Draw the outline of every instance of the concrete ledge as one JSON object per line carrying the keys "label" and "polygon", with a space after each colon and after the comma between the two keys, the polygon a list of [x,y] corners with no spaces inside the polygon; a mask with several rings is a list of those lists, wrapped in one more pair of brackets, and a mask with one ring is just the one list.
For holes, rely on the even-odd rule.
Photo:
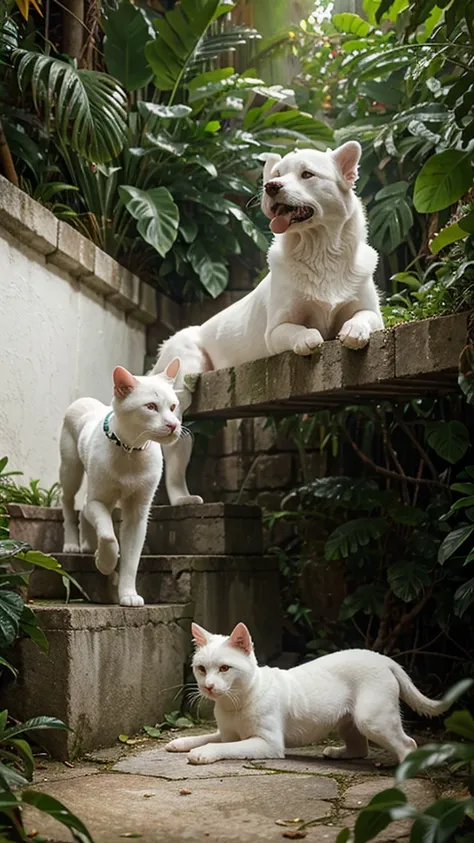
{"label": "concrete ledge", "polygon": [[[259,507],[253,506],[214,503],[186,507],[157,506],[152,508],[149,520],[144,553],[182,555],[215,554],[260,554],[263,549],[261,511]],[[28,543],[34,548],[56,555],[63,548],[63,523],[62,510],[57,507],[43,507],[14,504],[8,507],[11,537]],[[120,509],[114,511],[114,519],[117,537],[121,518]]]}
{"label": "concrete ledge", "polygon": [[[252,630],[258,652],[264,658],[269,658],[279,653],[281,648],[280,572],[276,556],[209,555],[155,556],[144,555],[141,560],[137,580],[137,589],[147,604],[146,609],[152,609],[154,604],[194,604],[193,618],[213,632],[228,632],[229,627],[240,621],[246,622]],[[118,602],[116,587],[111,579],[97,572],[93,555],[69,554],[56,554],[56,558],[84,589],[94,603],[109,604]],[[65,597],[64,585],[58,575],[42,569],[35,569],[30,577],[28,597],[33,600],[59,600]],[[101,607],[85,605],[89,626],[102,622]],[[72,587],[71,594],[73,598],[82,596]],[[52,623],[53,609],[48,621]],[[126,613],[130,610],[120,609]]]}
{"label": "concrete ledge", "polygon": [[306,358],[286,353],[237,367],[206,373],[199,377],[191,406],[185,417],[192,419],[210,417],[236,418],[310,411],[315,409],[371,400],[389,399],[404,400],[425,394],[447,394],[457,390],[457,371],[459,355],[466,341],[468,312],[403,325],[373,335],[368,347],[361,351],[345,350],[338,341],[325,342],[319,354]]}
{"label": "concrete ledge", "polygon": [[48,262],[66,271],[74,278],[109,300],[119,309],[145,324],[152,324],[157,319],[156,290],[119,264],[71,226],[57,219],[53,214],[0,175],[0,225],[20,240],[47,258]]}
{"label": "concrete ledge", "polygon": [[43,655],[30,640],[19,641],[15,654],[20,677],[4,689],[3,702],[13,716],[22,719],[42,715],[55,716],[67,723],[74,731],[69,733],[52,731],[42,733],[41,742],[59,759],[73,758],[86,750],[112,744],[121,733],[132,734],[142,727],[161,721],[165,712],[179,706],[179,689],[183,681],[190,643],[189,625],[191,616],[191,606],[174,605],[124,609],[118,606],[50,605],[35,607],[35,612],[48,638],[49,652]]}

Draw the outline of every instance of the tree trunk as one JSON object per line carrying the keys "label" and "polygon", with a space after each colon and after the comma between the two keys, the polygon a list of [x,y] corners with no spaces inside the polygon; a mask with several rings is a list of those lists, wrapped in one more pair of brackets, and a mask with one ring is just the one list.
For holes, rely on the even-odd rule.
{"label": "tree trunk", "polygon": [[73,58],[78,59],[81,57],[84,38],[84,0],[64,0],[64,6],[66,7],[63,12],[63,39],[62,48],[63,52]]}
{"label": "tree trunk", "polygon": [[16,186],[19,186],[19,180],[15,168],[9,146],[4,133],[2,125],[0,120],[0,171],[8,180]]}

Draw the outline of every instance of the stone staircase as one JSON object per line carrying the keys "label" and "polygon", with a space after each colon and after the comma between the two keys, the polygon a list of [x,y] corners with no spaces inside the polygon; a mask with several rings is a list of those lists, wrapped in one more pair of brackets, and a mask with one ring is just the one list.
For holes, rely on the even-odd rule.
{"label": "stone staircase", "polygon": [[264,556],[260,508],[216,503],[190,507],[153,507],[136,587],[147,603],[143,608],[125,608],[118,605],[115,585],[96,570],[93,555],[62,554],[62,517],[60,509],[12,505],[10,509],[10,535],[55,556],[86,592],[92,602],[86,602],[79,591],[72,586],[70,603],[64,604],[64,586],[59,575],[43,569],[35,569],[30,578],[28,595],[49,641],[49,654],[43,654],[31,640],[20,640],[16,655],[19,679],[7,687],[4,702],[13,716],[23,719],[43,714],[59,717],[72,728],[72,732],[44,732],[44,745],[58,758],[71,759],[85,751],[112,744],[120,734],[132,734],[145,725],[155,725],[167,711],[178,709],[182,695],[182,685],[188,676],[191,645],[189,626],[192,619],[214,632],[227,633],[239,621],[244,621],[251,629],[259,659],[266,661],[281,651],[281,618],[278,564],[275,557]]}

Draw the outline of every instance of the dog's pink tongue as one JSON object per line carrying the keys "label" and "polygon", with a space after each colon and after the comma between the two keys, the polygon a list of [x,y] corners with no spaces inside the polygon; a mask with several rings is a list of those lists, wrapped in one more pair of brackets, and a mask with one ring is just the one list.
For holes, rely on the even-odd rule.
{"label": "dog's pink tongue", "polygon": [[290,225],[291,221],[291,211],[290,213],[284,214],[279,215],[273,218],[270,223],[270,227],[273,233],[277,234],[286,232]]}

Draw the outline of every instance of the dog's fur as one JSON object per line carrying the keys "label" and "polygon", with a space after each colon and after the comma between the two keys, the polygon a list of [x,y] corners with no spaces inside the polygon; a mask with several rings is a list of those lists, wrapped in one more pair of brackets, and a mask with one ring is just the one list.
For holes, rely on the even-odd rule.
{"label": "dog's fur", "polygon": [[[265,164],[262,209],[269,218],[275,237],[268,254],[269,274],[251,293],[199,326],[185,328],[163,343],[151,374],[160,373],[175,356],[182,360],[181,380],[178,384],[182,410],[189,406],[191,398],[184,386],[184,375],[233,366],[286,351],[309,356],[326,340],[338,337],[344,346],[358,350],[366,345],[372,332],[383,328],[377,291],[372,277],[377,263],[377,254],[367,243],[366,223],[362,204],[353,191],[362,147],[357,142],[348,142],[334,151],[321,152],[313,150],[294,151],[283,158],[270,153]],[[201,497],[189,495],[186,485],[185,473],[192,446],[188,439],[169,451],[165,448],[167,490],[172,504],[201,502]]]}

